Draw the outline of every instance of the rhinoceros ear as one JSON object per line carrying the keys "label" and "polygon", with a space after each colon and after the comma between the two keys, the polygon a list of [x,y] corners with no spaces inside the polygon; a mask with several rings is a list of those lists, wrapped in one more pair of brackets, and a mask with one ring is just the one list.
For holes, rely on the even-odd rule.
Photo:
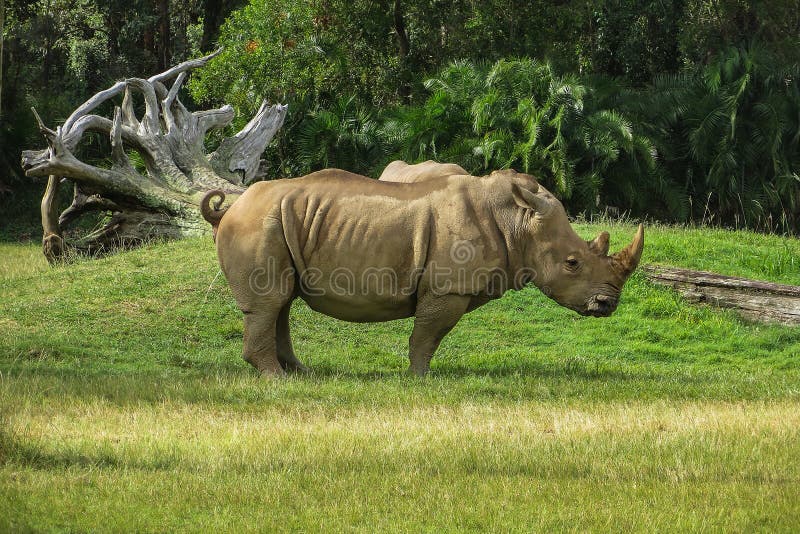
{"label": "rhinoceros ear", "polygon": [[609,240],[610,236],[608,232],[603,231],[593,240],[588,242],[589,249],[596,254],[603,256],[607,256],[609,249]]}
{"label": "rhinoceros ear", "polygon": [[516,184],[512,184],[512,195],[517,205],[525,209],[531,209],[542,214],[549,212],[551,208],[548,201],[545,198],[538,196],[533,192],[527,189],[520,187]]}

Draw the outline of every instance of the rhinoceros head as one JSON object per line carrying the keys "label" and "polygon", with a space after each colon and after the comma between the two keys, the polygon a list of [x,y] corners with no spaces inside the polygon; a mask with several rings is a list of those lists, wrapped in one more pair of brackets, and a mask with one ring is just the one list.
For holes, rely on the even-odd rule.
{"label": "rhinoceros head", "polygon": [[519,221],[518,238],[523,241],[521,248],[523,252],[525,266],[537,272],[533,282],[547,295],[558,303],[583,315],[608,316],[616,309],[623,285],[637,267],[642,254],[644,242],[644,232],[641,224],[632,242],[619,252],[609,255],[609,232],[602,232],[593,240],[587,242],[580,238],[571,226],[561,203],[550,193],[530,179],[526,186],[512,185],[512,193],[515,203],[524,210],[524,216]]}

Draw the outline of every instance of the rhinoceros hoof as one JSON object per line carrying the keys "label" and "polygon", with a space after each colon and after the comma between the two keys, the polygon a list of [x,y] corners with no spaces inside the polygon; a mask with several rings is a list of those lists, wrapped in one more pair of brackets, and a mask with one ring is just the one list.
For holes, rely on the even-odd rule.
{"label": "rhinoceros hoof", "polygon": [[272,380],[284,378],[286,377],[286,372],[281,368],[276,369],[264,370],[260,371],[260,378],[267,380]]}
{"label": "rhinoceros hoof", "polygon": [[284,370],[288,373],[303,374],[308,374],[312,371],[306,366],[302,364],[288,364],[284,366]]}

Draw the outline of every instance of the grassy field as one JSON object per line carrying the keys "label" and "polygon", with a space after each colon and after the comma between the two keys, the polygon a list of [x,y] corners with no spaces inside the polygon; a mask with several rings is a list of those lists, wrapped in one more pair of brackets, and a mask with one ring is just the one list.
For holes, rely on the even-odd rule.
{"label": "grassy field", "polygon": [[[242,322],[217,263],[210,238],[162,244],[100,260],[49,269],[35,245],[0,244],[0,531],[346,530],[365,531],[693,530],[798,531],[800,520],[800,329],[748,323],[727,312],[687,304],[668,290],[653,286],[638,274],[629,282],[617,313],[609,319],[584,318],[557,306],[533,289],[510,294],[465,317],[443,343],[425,380],[405,376],[408,321],[359,326],[326,318],[297,303],[291,316],[296,352],[314,372],[280,381],[262,380],[240,359]],[[644,261],[703,269],[800,285],[800,241],[739,232],[649,227]],[[614,225],[612,251],[632,237],[632,226]],[[589,238],[601,227],[582,223],[579,232]]]}

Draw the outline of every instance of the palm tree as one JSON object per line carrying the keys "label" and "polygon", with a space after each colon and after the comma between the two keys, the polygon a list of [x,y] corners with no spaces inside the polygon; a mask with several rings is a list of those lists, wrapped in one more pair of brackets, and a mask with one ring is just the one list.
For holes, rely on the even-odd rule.
{"label": "palm tree", "polygon": [[358,173],[367,174],[372,171],[376,161],[385,159],[386,147],[379,133],[379,125],[372,113],[357,103],[354,96],[338,98],[329,109],[317,108],[308,113],[297,129],[297,141],[299,157],[305,172],[331,167],[336,167]]}
{"label": "palm tree", "polygon": [[[606,82],[597,93],[575,75],[560,76],[550,63],[525,58],[501,60],[491,65],[476,65],[464,62],[453,63],[425,83],[431,94],[422,105],[402,108],[384,126],[398,157],[411,162],[431,158],[456,162],[471,172],[478,174],[501,168],[513,167],[535,175],[577,210],[594,210],[610,202],[622,202],[626,207],[635,203],[643,180],[649,184],[655,171],[655,150],[650,140],[635,132],[629,121],[619,113],[603,107],[603,101],[615,93]],[[614,177],[614,184],[606,183],[609,177]]]}
{"label": "palm tree", "polygon": [[695,209],[713,210],[720,219],[735,225],[771,230],[777,228],[797,231],[800,219],[800,93],[797,85],[800,73],[797,65],[781,66],[768,52],[756,45],[730,49],[699,72],[657,78],[652,89],[653,100],[640,110],[667,155],[666,169],[677,180],[683,180],[689,193],[696,199],[703,199]]}

